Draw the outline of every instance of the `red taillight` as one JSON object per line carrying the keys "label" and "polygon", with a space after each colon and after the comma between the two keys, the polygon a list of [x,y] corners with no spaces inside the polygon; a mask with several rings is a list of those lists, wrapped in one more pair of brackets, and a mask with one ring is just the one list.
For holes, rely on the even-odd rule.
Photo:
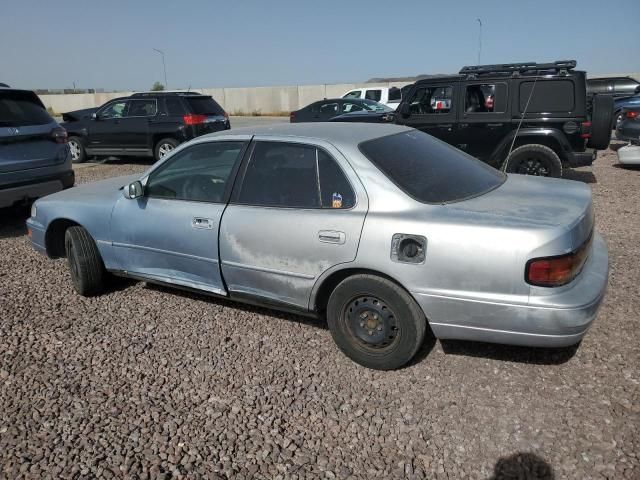
{"label": "red taillight", "polygon": [[527,282],[532,285],[547,287],[555,287],[567,284],[573,280],[581,271],[587,258],[591,243],[590,239],[577,250],[567,255],[532,259],[527,264],[525,272],[525,278]]}
{"label": "red taillight", "polygon": [[639,114],[638,113],[637,111],[630,111],[626,112],[626,118],[631,119],[637,119]]}
{"label": "red taillight", "polygon": [[196,125],[205,123],[207,116],[202,114],[187,114],[183,116],[183,120],[186,126],[187,125]]}
{"label": "red taillight", "polygon": [[58,143],[62,144],[67,142],[67,133],[65,129],[61,127],[57,127],[51,130],[51,136],[53,140],[57,143]]}
{"label": "red taillight", "polygon": [[581,138],[590,138],[591,136],[591,121],[581,122]]}
{"label": "red taillight", "polygon": [[290,122],[292,123],[294,122],[296,117],[295,112],[290,112]]}
{"label": "red taillight", "polygon": [[227,119],[229,119],[229,115],[225,110],[224,115],[225,119],[229,120]]}

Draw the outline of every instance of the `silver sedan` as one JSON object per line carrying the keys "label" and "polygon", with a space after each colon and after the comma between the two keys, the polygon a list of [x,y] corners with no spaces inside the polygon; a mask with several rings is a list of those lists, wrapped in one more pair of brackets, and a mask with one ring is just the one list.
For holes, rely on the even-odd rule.
{"label": "silver sedan", "polygon": [[336,345],[353,360],[372,369],[394,369],[406,364],[421,346],[428,326],[437,338],[474,340],[519,345],[560,347],[578,343],[586,333],[603,298],[608,276],[608,256],[605,242],[595,230],[590,188],[580,182],[515,175],[506,175],[419,131],[395,125],[353,124],[295,124],[232,131],[204,136],[182,145],[139,177],[121,177],[81,186],[40,199],[34,205],[28,227],[34,247],[52,258],[67,257],[74,287],[81,296],[103,293],[107,276],[113,274],[326,318]]}

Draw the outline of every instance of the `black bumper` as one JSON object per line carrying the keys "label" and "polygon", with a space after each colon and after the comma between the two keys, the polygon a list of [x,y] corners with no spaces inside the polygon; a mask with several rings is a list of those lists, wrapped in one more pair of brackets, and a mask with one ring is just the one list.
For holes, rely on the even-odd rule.
{"label": "black bumper", "polygon": [[73,169],[59,174],[37,177],[27,181],[0,186],[0,208],[7,207],[17,203],[29,201],[72,187],[75,182],[75,174]]}
{"label": "black bumper", "polygon": [[570,167],[591,166],[597,155],[597,150],[588,150],[584,152],[573,152],[571,156],[568,157]]}

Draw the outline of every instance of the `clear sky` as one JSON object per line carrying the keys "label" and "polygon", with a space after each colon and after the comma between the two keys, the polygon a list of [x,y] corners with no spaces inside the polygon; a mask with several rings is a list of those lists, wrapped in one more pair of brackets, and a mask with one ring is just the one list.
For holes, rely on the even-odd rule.
{"label": "clear sky", "polygon": [[0,0],[0,81],[26,88],[70,88],[75,80],[78,88],[149,89],[154,81],[163,81],[162,62],[154,47],[165,51],[169,87],[219,87],[358,82],[374,77],[457,72],[461,66],[478,62],[478,16],[483,22],[481,63],[573,59],[591,75],[601,73],[640,72],[640,0],[508,0],[384,1],[232,0],[149,1],[145,0]]}

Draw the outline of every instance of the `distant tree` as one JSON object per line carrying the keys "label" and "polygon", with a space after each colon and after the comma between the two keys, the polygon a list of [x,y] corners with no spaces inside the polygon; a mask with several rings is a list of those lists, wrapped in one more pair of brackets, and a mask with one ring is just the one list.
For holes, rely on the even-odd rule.
{"label": "distant tree", "polygon": [[165,88],[165,86],[159,82],[157,81],[156,81],[151,88],[151,91],[163,91]]}

